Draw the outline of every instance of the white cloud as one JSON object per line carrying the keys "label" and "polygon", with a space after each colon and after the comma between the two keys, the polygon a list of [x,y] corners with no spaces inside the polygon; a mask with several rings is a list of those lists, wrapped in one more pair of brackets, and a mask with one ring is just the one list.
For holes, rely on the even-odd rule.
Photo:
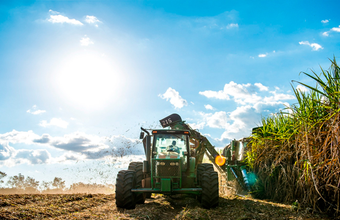
{"label": "white cloud", "polygon": [[35,115],[41,114],[47,112],[44,110],[39,110],[31,111],[30,109],[28,110],[27,111],[27,112]]}
{"label": "white cloud", "polygon": [[[288,93],[282,93],[278,87],[270,91],[269,88],[260,83],[249,84],[251,83],[243,84],[238,84],[232,81],[224,85],[224,90],[216,91],[208,91],[200,92],[200,94],[210,98],[215,98],[225,100],[229,100],[231,99],[239,105],[233,112],[223,112],[223,111],[212,113],[199,113],[203,119],[204,125],[213,128],[223,129],[224,131],[220,138],[214,140],[220,144],[224,144],[235,138],[238,139],[250,135],[252,128],[259,125],[262,117],[264,117],[272,112],[277,112],[289,106],[289,103],[285,102],[287,100],[292,100],[296,98]],[[224,98],[228,96],[228,99]]]}
{"label": "white cloud", "polygon": [[[107,145],[103,143],[103,139],[97,136],[89,135],[79,132],[74,133],[65,135],[62,137],[48,138],[48,144],[49,144],[54,147],[65,150],[69,151],[78,152],[84,152],[89,150],[107,148]],[[43,138],[39,140],[34,141],[39,143],[39,141],[47,137],[41,137]]]}
{"label": "white cloud", "polygon": [[208,110],[214,110],[214,108],[210,105],[208,104],[203,106]]}
{"label": "white cloud", "polygon": [[[41,136],[35,134],[31,131],[25,132],[14,131],[3,134],[0,134],[0,165],[12,166],[18,164],[34,164],[53,163],[64,162],[72,160],[87,160],[122,157],[129,155],[135,155],[143,157],[144,153],[143,147],[140,140],[136,139],[131,139],[121,135],[108,137],[102,137],[94,135],[90,135],[79,132],[65,135],[62,137],[53,137],[48,134],[44,134]],[[66,152],[62,156],[54,157],[54,159],[46,149],[37,149],[33,150],[21,149],[16,149],[8,144],[24,144],[31,147],[34,146],[46,146],[52,148],[58,149],[62,152]]]}
{"label": "white cloud", "polygon": [[0,165],[13,166],[15,165],[24,163],[29,164],[39,164],[48,163],[48,161],[51,157],[50,153],[46,150],[45,149],[35,150],[31,150],[23,149],[17,150],[10,146],[8,142],[4,142],[1,140],[2,144],[0,144]]}
{"label": "white cloud", "polygon": [[84,24],[79,21],[75,19],[69,19],[68,17],[58,14],[56,15],[50,15],[50,18],[48,20],[49,22],[54,23],[66,23],[75,25],[79,25],[81,26]]}
{"label": "white cloud", "polygon": [[227,113],[222,111],[212,114],[200,113],[206,123],[206,125],[212,128],[216,128],[223,129],[224,131],[220,138],[216,139],[219,142],[227,143],[229,141],[233,139],[238,139],[249,136],[252,128],[257,126],[261,122],[261,117],[268,113],[272,111],[277,111],[283,107],[282,102],[270,103],[261,102],[254,105],[246,105],[237,107],[233,112]]}
{"label": "white cloud", "polygon": [[229,126],[228,121],[227,113],[223,111],[219,111],[221,112],[216,112],[213,114],[207,114],[206,116],[207,126],[211,127],[212,128],[225,128]]}
{"label": "white cloud", "polygon": [[43,144],[47,144],[51,141],[52,137],[48,134],[44,134],[40,137],[37,137],[31,140],[33,141],[31,142]]}
{"label": "white cloud", "polygon": [[267,53],[269,52],[266,53],[264,53],[258,54],[259,59],[260,58],[264,58],[271,54],[275,54],[276,52],[276,50],[272,50],[274,51]]}
{"label": "white cloud", "polygon": [[208,91],[199,92],[199,94],[207,97],[208,98],[214,98],[224,100],[230,100],[230,98],[227,93],[224,93],[226,92],[219,90],[221,91],[215,92],[217,91],[206,90]]}
{"label": "white cloud", "polygon": [[50,9],[49,12],[51,14],[61,14],[59,12],[55,11],[54,11]]}
{"label": "white cloud", "polygon": [[22,132],[14,130],[13,131],[2,134],[0,134],[0,143],[4,142],[8,142],[16,144],[17,143],[31,144],[33,139],[39,138],[39,135],[35,134],[34,132],[30,130],[26,132]]}
{"label": "white cloud", "polygon": [[85,21],[90,24],[94,24],[102,22],[96,17],[94,16],[87,15]]}
{"label": "white cloud", "polygon": [[308,90],[308,88],[302,85],[298,85],[296,88],[296,90],[298,90],[302,92],[307,92]]}
{"label": "white cloud", "polygon": [[[109,137],[101,137],[93,135],[89,135],[81,132],[71,133],[62,137],[55,137],[50,139],[48,143],[52,146],[59,149],[64,150],[71,152],[78,153],[78,157],[74,156],[73,158],[78,158],[79,156],[84,159],[100,159],[108,156],[113,157],[122,157],[128,155],[143,155],[144,151],[140,141],[137,139],[131,139],[126,137],[122,135],[113,136]],[[39,140],[35,140],[35,142],[39,142]]]}
{"label": "white cloud", "polygon": [[234,28],[238,28],[240,26],[236,23],[233,23],[229,24],[225,27],[228,29]]}
{"label": "white cloud", "polygon": [[191,128],[195,130],[198,129],[203,129],[205,126],[205,122],[202,122],[198,123],[188,123]]}
{"label": "white cloud", "polygon": [[[242,105],[249,104],[255,104],[261,102],[270,102],[284,100],[290,100],[296,98],[289,94],[278,93],[275,91],[269,91],[268,87],[265,86],[260,83],[256,83],[253,85],[249,83],[247,84],[238,84],[232,81],[225,85],[223,90],[217,91],[213,91],[209,90],[209,91],[200,92],[198,93],[205,96],[208,98],[213,98],[225,100],[230,100],[231,96],[235,102]],[[261,91],[262,92],[267,91],[271,94],[268,96],[262,97],[257,94],[257,91]],[[277,86],[275,89],[278,90]]]}
{"label": "white cloud", "polygon": [[187,105],[188,104],[186,100],[182,98],[176,90],[169,87],[165,93],[163,94],[159,94],[158,96],[163,99],[170,100],[170,102],[175,108],[179,108],[179,109]]}
{"label": "white cloud", "polygon": [[207,126],[213,128],[223,129],[224,131],[220,138],[214,140],[216,141],[226,143],[234,138],[238,139],[249,135],[252,127],[254,127],[255,122],[260,119],[261,113],[254,108],[249,105],[241,106],[232,112],[231,113],[227,113],[223,111],[217,112],[213,114],[200,113],[203,118],[204,122],[205,120]]}
{"label": "white cloud", "polygon": [[84,37],[80,40],[81,47],[82,46],[87,46],[91,44],[94,44],[94,42],[90,40],[90,38],[86,36]]}
{"label": "white cloud", "polygon": [[268,114],[272,112],[278,112],[278,111],[287,107],[289,107],[289,103],[281,101],[263,101],[258,103],[257,103],[252,106],[251,107],[257,111],[255,112],[261,113]]}
{"label": "white cloud", "polygon": [[232,122],[230,125],[225,127],[225,130],[221,136],[220,141],[227,140],[238,139],[249,136],[251,132],[251,127],[255,127],[256,123],[260,120],[260,113],[254,108],[248,105],[246,106],[241,106],[237,108],[237,109],[230,113],[229,117]]}
{"label": "white cloud", "polygon": [[332,28],[328,31],[322,33],[323,36],[330,36],[328,35],[332,32],[340,32],[340,24],[338,27],[334,27]]}
{"label": "white cloud", "polygon": [[329,22],[329,20],[327,19],[323,20],[320,21],[325,24]]}
{"label": "white cloud", "polygon": [[254,85],[258,87],[260,90],[261,91],[268,91],[268,87],[265,86],[260,83],[255,83]]}
{"label": "white cloud", "polygon": [[0,161],[3,161],[8,159],[12,156],[15,155],[15,149],[13,147],[9,146],[8,142],[2,142],[4,143],[0,143]]}
{"label": "white cloud", "polygon": [[86,156],[79,153],[72,152],[69,152],[65,153],[61,156],[54,158],[53,157],[50,161],[53,163],[63,163],[67,162],[66,163],[70,161],[82,161],[86,160]]}
{"label": "white cloud", "polygon": [[314,49],[312,50],[318,51],[316,50],[322,49],[324,48],[320,45],[316,43],[312,43],[310,46]]}
{"label": "white cloud", "polygon": [[221,136],[218,140],[225,143],[233,139],[238,139],[246,137],[250,135],[252,128],[258,126],[261,122],[261,118],[266,116],[272,112],[278,112],[279,110],[284,108],[284,105],[288,105],[288,103],[278,102],[260,102],[253,105],[247,105],[236,107],[238,108],[228,114],[229,120],[229,125],[225,127],[225,130]]}
{"label": "white cloud", "polygon": [[46,120],[41,121],[39,124],[40,126],[45,127],[56,126],[62,128],[67,128],[68,124],[69,123],[59,118],[53,118],[49,121],[51,122],[47,122]]}
{"label": "white cloud", "polygon": [[253,103],[257,102],[262,98],[256,95],[256,90],[260,89],[259,88],[258,86],[251,85],[250,83],[246,84],[238,84],[232,81],[230,83],[226,84],[225,85],[223,90],[217,91],[218,92],[209,90],[207,91],[199,92],[199,94],[207,97],[208,98],[214,98],[224,100],[230,100],[230,97],[233,97],[236,102],[241,104],[248,103]]}
{"label": "white cloud", "polygon": [[[238,84],[232,81],[230,83],[226,84],[225,83],[224,90],[222,91],[215,92],[215,97],[213,98],[229,100],[231,98],[228,96],[241,96],[248,95],[249,93],[247,89],[247,88],[251,86],[250,84]],[[201,95],[205,95],[204,92],[200,92]],[[213,94],[212,92],[211,94]]]}
{"label": "white cloud", "polygon": [[283,100],[291,100],[295,99],[295,96],[289,94],[279,93],[275,92],[277,91],[270,91],[268,92],[272,94],[272,95],[268,97],[264,97],[263,100],[264,102],[268,103],[275,102]]}
{"label": "white cloud", "polygon": [[33,105],[32,108],[27,110],[26,112],[31,114],[36,115],[41,114],[47,112],[45,110],[41,110],[37,109],[37,106],[35,105]]}
{"label": "white cloud", "polygon": [[340,32],[340,24],[339,27],[334,27],[330,30],[337,32]]}
{"label": "white cloud", "polygon": [[311,49],[315,51],[316,51],[320,49],[322,49],[324,48],[320,45],[316,43],[309,43],[309,41],[302,41],[298,43],[301,45],[307,45],[313,48]]}
{"label": "white cloud", "polygon": [[[44,164],[49,162],[47,161],[51,159],[51,155],[47,150],[43,149],[38,149],[40,150],[18,150],[14,158],[18,160],[22,163],[33,164]],[[20,161],[21,160],[25,160],[24,161]]]}

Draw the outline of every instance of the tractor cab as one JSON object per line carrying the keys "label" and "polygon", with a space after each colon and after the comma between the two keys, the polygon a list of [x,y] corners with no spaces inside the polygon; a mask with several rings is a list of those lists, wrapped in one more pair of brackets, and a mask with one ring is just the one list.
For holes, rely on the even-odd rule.
{"label": "tractor cab", "polygon": [[153,137],[153,141],[151,153],[151,168],[152,166],[151,175],[151,184],[154,188],[158,188],[163,192],[170,192],[176,189],[182,188],[182,174],[188,170],[189,153],[189,132],[181,130],[152,130]]}
{"label": "tractor cab", "polygon": [[[153,131],[153,135],[154,133],[152,152],[152,158],[155,159],[181,159],[182,163],[187,164],[188,155],[189,147],[188,142],[189,144],[189,136],[187,131],[176,131],[176,133],[169,132],[170,130],[157,130]],[[184,166],[184,170],[188,167]]]}

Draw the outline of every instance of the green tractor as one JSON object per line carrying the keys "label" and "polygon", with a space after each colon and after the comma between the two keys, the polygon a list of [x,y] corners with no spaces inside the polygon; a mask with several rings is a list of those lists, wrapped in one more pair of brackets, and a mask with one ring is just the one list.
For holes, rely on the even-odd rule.
{"label": "green tractor", "polygon": [[162,129],[152,130],[150,135],[150,132],[143,128],[140,137],[143,141],[146,158],[144,162],[131,162],[127,170],[123,170],[119,171],[116,181],[116,204],[118,208],[134,209],[136,204],[143,204],[146,198],[150,197],[152,193],[169,194],[167,195],[180,194],[192,194],[200,201],[203,207],[208,209],[218,206],[219,200],[219,188],[218,173],[214,171],[213,164],[202,163],[203,156],[206,150],[207,144],[203,136],[197,137],[197,131],[195,131],[182,121],[179,115],[174,114],[160,120],[163,127],[171,126],[171,129]]}

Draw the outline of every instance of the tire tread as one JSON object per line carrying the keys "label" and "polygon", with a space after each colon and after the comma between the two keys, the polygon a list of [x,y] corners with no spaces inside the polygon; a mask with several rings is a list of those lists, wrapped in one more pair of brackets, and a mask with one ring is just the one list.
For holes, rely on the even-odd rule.
{"label": "tire tread", "polygon": [[217,172],[213,171],[213,172],[206,171],[202,173],[202,181],[201,179],[202,185],[202,193],[201,202],[203,207],[207,209],[214,208],[218,206],[219,202],[219,187],[218,176]]}
{"label": "tire tread", "polygon": [[135,195],[131,190],[135,187],[135,171],[129,170],[122,170],[118,172],[118,173],[116,181],[116,189],[115,193],[116,197],[116,206],[120,208],[130,209],[134,209],[136,204]]}

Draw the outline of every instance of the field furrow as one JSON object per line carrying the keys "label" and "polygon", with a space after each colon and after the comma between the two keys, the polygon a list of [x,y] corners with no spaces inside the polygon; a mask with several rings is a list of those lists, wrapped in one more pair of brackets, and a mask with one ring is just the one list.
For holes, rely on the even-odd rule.
{"label": "field furrow", "polygon": [[145,204],[136,205],[136,209],[131,210],[117,209],[114,194],[24,194],[20,195],[0,195],[0,219],[163,219],[263,219],[331,219],[324,216],[318,215],[305,209],[297,210],[288,205],[232,195],[219,197],[220,203],[219,207],[208,210],[202,208],[195,198],[188,196],[168,196],[158,195],[146,200]]}

